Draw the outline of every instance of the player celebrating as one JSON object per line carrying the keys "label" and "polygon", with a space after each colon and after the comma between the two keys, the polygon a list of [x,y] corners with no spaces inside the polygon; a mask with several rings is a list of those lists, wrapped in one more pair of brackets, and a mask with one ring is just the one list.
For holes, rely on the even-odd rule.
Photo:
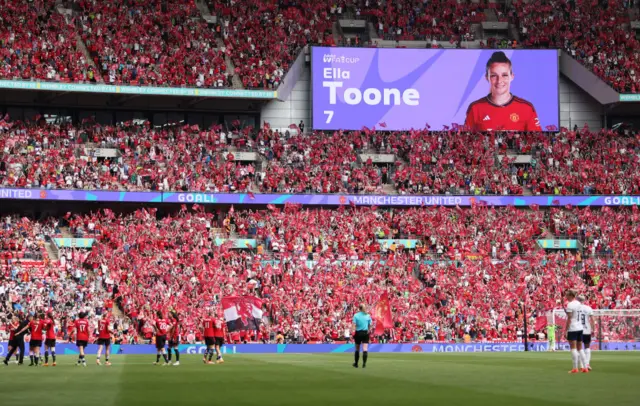
{"label": "player celebrating", "polygon": [[153,365],[158,365],[160,361],[160,357],[162,356],[164,360],[163,366],[169,365],[165,347],[167,339],[167,333],[169,326],[168,322],[164,319],[161,311],[159,310],[157,313],[157,318],[155,322],[154,327],[156,335],[156,342],[157,356],[156,361]]}
{"label": "player celebrating", "polygon": [[52,360],[52,366],[56,367],[56,351],[55,353],[56,339],[55,324],[52,312],[47,313],[47,317],[44,321],[45,341],[45,361],[44,365],[45,367],[49,366],[49,352],[51,352]]}
{"label": "player celebrating", "polygon": [[587,304],[584,296],[580,295],[578,298],[582,305],[581,310],[581,320],[583,328],[582,340],[583,346],[583,350],[581,350],[581,354],[583,358],[584,366],[587,370],[591,371],[592,369],[590,365],[591,353],[591,349],[590,349],[592,329],[590,319],[593,313],[593,309]]}
{"label": "player celebrating", "polygon": [[28,366],[38,366],[40,355],[40,351],[42,344],[43,340],[44,318],[44,314],[40,314],[31,316],[31,320],[29,325],[30,335],[31,336],[29,344],[30,351],[29,352],[31,362]]}
{"label": "player celebrating", "polygon": [[110,366],[111,364],[109,360],[111,348],[111,333],[109,316],[106,311],[101,318],[98,323],[98,346],[96,364],[101,365],[100,360],[103,348],[105,349],[105,365]]}
{"label": "player celebrating", "polygon": [[[567,339],[570,344],[573,367],[569,373],[574,374],[580,372],[578,368],[580,362],[585,363],[581,358],[580,352],[582,349],[582,339],[583,329],[581,312],[582,314],[582,305],[576,299],[576,292],[572,290],[568,290],[565,295],[569,303],[565,310],[568,315],[565,328],[567,332]],[[582,372],[588,372],[588,369],[584,368],[583,367]]]}
{"label": "player celebrating", "polygon": [[172,324],[169,332],[168,359],[169,363],[171,362],[172,354],[171,350],[175,351],[176,361],[173,366],[180,366],[180,360],[179,362],[180,355],[178,347],[179,345],[179,317],[177,312],[173,311],[171,314],[172,320]]}
{"label": "player celebrating", "polygon": [[76,338],[76,345],[79,351],[79,356],[77,364],[86,367],[85,350],[88,344],[89,338],[89,323],[87,319],[87,312],[80,312],[79,317],[74,323],[74,334]]}
{"label": "player celebrating", "polygon": [[[203,363],[208,364],[213,364],[212,359],[215,350],[215,346],[214,329],[215,319],[210,311],[206,318],[204,318],[203,323],[203,334],[207,350],[203,358]],[[208,354],[208,360],[206,359]]]}
{"label": "player celebrating", "polygon": [[216,357],[216,363],[219,364],[225,363],[222,356],[221,348],[224,343],[224,323],[220,317],[219,317],[214,320],[213,332]]}
{"label": "player celebrating", "polygon": [[[17,350],[18,351],[20,347],[19,338],[17,337],[17,333],[20,327],[20,321],[19,317],[15,317],[11,314],[8,315],[9,324],[8,329],[10,333],[8,344],[8,352],[6,357],[3,363],[7,366],[11,357],[15,353],[17,358],[18,356]],[[24,344],[22,344],[22,351],[24,351]]]}

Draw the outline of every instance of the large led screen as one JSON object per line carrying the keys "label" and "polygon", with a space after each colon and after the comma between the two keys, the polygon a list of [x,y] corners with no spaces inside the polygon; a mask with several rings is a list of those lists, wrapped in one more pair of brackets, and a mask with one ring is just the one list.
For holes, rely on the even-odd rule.
{"label": "large led screen", "polygon": [[337,48],[312,47],[313,127],[319,130],[359,130],[365,127],[383,130],[398,130],[421,129],[442,130],[459,126],[478,131],[554,131],[559,127],[558,54],[556,50],[486,50],[416,49]]}

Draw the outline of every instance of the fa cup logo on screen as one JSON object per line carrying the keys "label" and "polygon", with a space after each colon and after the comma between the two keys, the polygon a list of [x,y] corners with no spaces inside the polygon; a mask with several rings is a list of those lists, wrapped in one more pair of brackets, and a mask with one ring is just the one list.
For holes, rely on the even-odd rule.
{"label": "fa cup logo on screen", "polygon": [[324,63],[347,64],[354,64],[359,62],[361,58],[353,57],[347,57],[343,55],[341,56],[336,55],[332,54],[324,54],[323,57],[323,61]]}

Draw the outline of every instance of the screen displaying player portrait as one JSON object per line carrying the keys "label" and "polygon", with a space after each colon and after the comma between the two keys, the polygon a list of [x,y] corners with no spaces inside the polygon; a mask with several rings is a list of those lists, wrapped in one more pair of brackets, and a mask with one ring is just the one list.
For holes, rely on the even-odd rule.
{"label": "screen displaying player portrait", "polygon": [[312,47],[313,128],[320,130],[358,130],[365,127],[383,130],[403,130],[428,128],[438,130],[463,126],[474,131],[550,131],[559,128],[558,65],[558,54],[556,50],[481,50],[338,48]]}

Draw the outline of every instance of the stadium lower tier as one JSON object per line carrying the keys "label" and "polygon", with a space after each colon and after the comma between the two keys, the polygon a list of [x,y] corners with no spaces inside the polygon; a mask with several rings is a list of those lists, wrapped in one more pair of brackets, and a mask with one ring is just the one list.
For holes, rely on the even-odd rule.
{"label": "stadium lower tier", "polygon": [[[94,316],[112,311],[119,316],[118,330],[124,343],[152,338],[151,322],[157,310],[180,313],[183,336],[199,334],[200,322],[209,309],[220,314],[220,298],[232,295],[252,295],[261,298],[264,322],[259,332],[250,333],[249,340],[271,340],[280,332],[288,342],[337,341],[350,337],[353,313],[361,302],[373,307],[386,292],[393,315],[393,327],[386,329],[383,339],[409,342],[422,339],[515,340],[522,336],[525,306],[530,335],[545,331],[536,321],[550,310],[563,307],[562,292],[570,287],[581,292],[594,309],[639,308],[640,304],[639,234],[637,207],[626,209],[553,208],[548,210],[501,207],[382,209],[372,208],[308,209],[292,205],[279,209],[206,212],[196,205],[162,217],[152,208],[116,215],[111,209],[37,221],[16,215],[3,218],[0,234],[3,242],[0,275],[0,312],[53,310],[61,322],[60,335],[67,336],[74,317],[82,310]],[[609,340],[637,337],[637,326],[612,318],[607,328]],[[536,240],[561,238],[575,241],[565,249],[546,249]],[[32,252],[36,246],[44,258],[20,258],[19,252]],[[239,245],[237,241],[251,241],[255,244]]]}
{"label": "stadium lower tier", "polygon": [[[638,133],[622,135],[614,131],[562,130],[557,133],[489,133],[450,131],[432,132],[426,129],[390,133],[370,131],[337,131],[332,134],[314,132],[310,134],[284,133],[265,127],[261,129],[239,126],[223,131],[219,124],[203,130],[197,125],[169,125],[154,129],[150,122],[135,124],[129,122],[112,125],[90,122],[79,124],[50,124],[40,117],[34,122],[12,121],[6,116],[0,123],[0,187],[126,191],[181,191],[240,193],[312,193],[430,195],[580,195],[603,194],[640,195],[640,173],[635,169],[639,163],[640,137]],[[373,162],[371,154],[382,154],[388,163]]]}

